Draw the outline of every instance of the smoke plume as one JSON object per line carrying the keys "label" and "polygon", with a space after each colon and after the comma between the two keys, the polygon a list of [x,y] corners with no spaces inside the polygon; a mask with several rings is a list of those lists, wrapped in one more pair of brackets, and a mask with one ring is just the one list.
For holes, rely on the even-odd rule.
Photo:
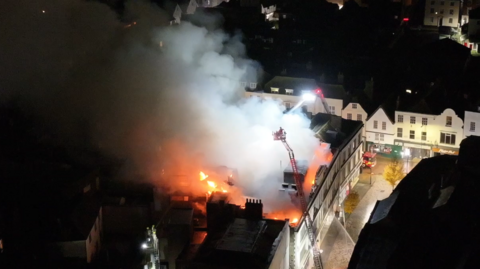
{"label": "smoke plume", "polygon": [[278,199],[283,167],[289,164],[288,155],[281,143],[272,139],[272,132],[282,126],[286,131],[288,140],[298,159],[310,159],[319,143],[309,128],[310,121],[301,114],[283,114],[284,107],[276,100],[245,99],[239,82],[258,82],[259,64],[247,58],[241,35],[227,35],[220,29],[214,18],[204,15],[206,27],[198,26],[185,22],[175,26],[168,26],[169,14],[148,3],[136,1],[126,5],[127,23],[121,23],[116,14],[105,5],[93,2],[53,0],[26,1],[6,0],[0,12],[0,27],[2,27],[0,75],[0,86],[3,99],[13,96],[20,98],[24,106],[38,116],[44,126],[53,131],[55,140],[67,145],[96,147],[104,153],[129,161],[128,175],[142,174],[160,186],[180,187],[183,179],[198,181],[198,172],[212,166],[223,165],[237,169],[239,175],[233,182],[244,194],[262,199],[270,209],[275,209],[273,201]]}

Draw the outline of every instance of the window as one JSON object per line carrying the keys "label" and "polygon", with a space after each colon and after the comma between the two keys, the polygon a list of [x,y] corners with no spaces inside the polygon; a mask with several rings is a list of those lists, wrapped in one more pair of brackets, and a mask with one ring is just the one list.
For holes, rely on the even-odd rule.
{"label": "window", "polygon": [[284,104],[286,108],[286,109],[290,109],[291,107],[291,103],[289,102],[285,102]]}
{"label": "window", "polygon": [[410,122],[411,124],[415,124],[416,122],[416,118],[412,116],[410,118]]}
{"label": "window", "polygon": [[456,136],[455,134],[445,133],[442,132],[441,134],[440,143],[446,144],[453,145],[455,144]]}
{"label": "window", "polygon": [[379,139],[379,133],[375,133],[375,140],[378,141]]}
{"label": "window", "polygon": [[444,14],[444,10],[442,8],[440,11],[440,14]]}
{"label": "window", "polygon": [[331,114],[335,114],[335,106],[329,106],[329,107]]}
{"label": "window", "polygon": [[352,104],[352,108],[355,109],[357,109],[357,104],[353,103],[355,104]]}
{"label": "window", "polygon": [[450,6],[454,6],[455,4],[455,2],[450,2]]}
{"label": "window", "polygon": [[423,126],[428,125],[428,118],[422,118],[422,124]]}
{"label": "window", "polygon": [[257,85],[257,83],[250,83],[250,88],[252,89],[256,89]]}
{"label": "window", "polygon": [[449,18],[449,23],[453,23],[453,19],[451,18]]}
{"label": "window", "polygon": [[293,89],[285,89],[285,93],[288,95],[293,95],[294,91]]}
{"label": "window", "polygon": [[401,128],[397,128],[397,136],[398,138],[402,138],[403,136],[403,129]]}
{"label": "window", "polygon": [[374,121],[373,127],[374,129],[378,129],[378,121]]}
{"label": "window", "polygon": [[386,130],[386,122],[382,122],[382,130]]}
{"label": "window", "polygon": [[279,92],[279,88],[273,88],[272,86],[271,91],[273,93],[278,93]]}
{"label": "window", "polygon": [[432,9],[431,7],[430,12],[432,14],[435,12],[433,7]]}
{"label": "window", "polygon": [[449,13],[451,15],[455,14],[454,13],[454,10],[452,8]]}
{"label": "window", "polygon": [[348,120],[352,120],[352,114],[351,113],[347,113],[347,118]]}
{"label": "window", "polygon": [[415,139],[415,131],[414,130],[410,130],[410,139]]}
{"label": "window", "polygon": [[380,134],[380,141],[384,141],[384,134]]}
{"label": "window", "polygon": [[397,123],[398,122],[399,123],[403,123],[403,115],[398,115]]}
{"label": "window", "polygon": [[422,141],[426,141],[427,133],[426,132],[422,132],[421,135],[421,139]]}
{"label": "window", "polygon": [[470,131],[475,131],[475,122],[470,122]]}
{"label": "window", "polygon": [[362,121],[362,115],[361,114],[357,114],[357,121]]}
{"label": "window", "polygon": [[451,116],[447,116],[446,119],[446,127],[451,127],[452,125],[452,117]]}

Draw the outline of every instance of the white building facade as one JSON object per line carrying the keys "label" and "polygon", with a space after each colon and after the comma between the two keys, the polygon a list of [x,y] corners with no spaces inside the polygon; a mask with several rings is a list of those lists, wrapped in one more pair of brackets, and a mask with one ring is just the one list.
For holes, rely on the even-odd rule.
{"label": "white building facade", "polygon": [[376,111],[372,113],[367,120],[365,125],[366,141],[366,151],[371,151],[384,154],[395,157],[399,157],[401,149],[394,145],[394,141],[395,129],[394,124],[385,111],[381,106]]}
{"label": "white building facade", "polygon": [[[348,193],[355,183],[355,179],[359,177],[362,161],[362,128],[357,129],[334,155],[330,165],[321,167],[317,173],[315,180],[315,190],[310,196],[308,204],[308,211],[313,221],[313,228],[315,235],[317,249],[322,249],[322,244],[333,221],[337,217],[341,218],[343,210],[343,202]],[[294,229],[293,250],[295,254],[293,262],[295,268],[310,268],[314,265],[311,247],[304,218],[302,218]]]}
{"label": "white building facade", "polygon": [[465,111],[464,118],[464,126],[463,131],[464,129],[464,134],[463,138],[465,138],[472,135],[476,136],[480,136],[480,112]]}
{"label": "white building facade", "polygon": [[395,135],[394,144],[403,147],[404,150],[409,148],[409,154],[413,157],[422,158],[445,154],[458,155],[458,151],[460,146],[461,141],[464,137],[463,128],[463,120],[454,113],[453,109],[446,109],[441,115],[432,115],[400,111],[396,111],[395,114],[396,121],[395,126]]}
{"label": "white building facade", "polygon": [[426,0],[425,6],[424,25],[429,26],[438,26],[458,27],[459,23],[460,11],[460,1],[458,0],[453,1],[437,0]]}
{"label": "white building facade", "polygon": [[[367,117],[368,117],[367,113],[362,107],[359,103],[352,102],[343,108],[342,113],[342,118],[344,119],[357,121],[361,121],[364,125],[365,126],[366,125]],[[363,127],[362,134],[363,141],[366,141],[366,129],[364,128]]]}

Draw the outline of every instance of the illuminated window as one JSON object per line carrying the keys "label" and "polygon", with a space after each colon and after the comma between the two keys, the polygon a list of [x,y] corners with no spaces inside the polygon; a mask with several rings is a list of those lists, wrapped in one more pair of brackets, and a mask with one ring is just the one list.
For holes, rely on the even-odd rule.
{"label": "illuminated window", "polygon": [[413,116],[410,117],[410,122],[411,124],[415,124],[416,122],[416,118]]}
{"label": "illuminated window", "polygon": [[414,130],[410,130],[410,139],[415,139],[415,131]]}
{"label": "illuminated window", "polygon": [[428,118],[422,118],[422,124],[423,126],[428,125]]}
{"label": "illuminated window", "polygon": [[293,95],[294,91],[293,89],[286,89],[285,92],[287,95]]}
{"label": "illuminated window", "polygon": [[421,139],[422,141],[426,141],[427,133],[426,132],[422,132],[421,135]]}
{"label": "illuminated window", "polygon": [[357,104],[352,104],[352,108],[355,109],[357,109]]}
{"label": "illuminated window", "polygon": [[398,115],[397,120],[398,123],[403,123],[403,115]]}
{"label": "illuminated window", "polygon": [[250,88],[252,89],[256,89],[257,85],[257,83],[250,83]]}
{"label": "illuminated window", "polygon": [[386,122],[382,122],[382,130],[386,130]]}
{"label": "illuminated window", "polygon": [[470,131],[475,131],[475,122],[470,122]]}
{"label": "illuminated window", "polygon": [[273,93],[278,93],[279,92],[279,88],[273,88],[272,86],[271,91]]}
{"label": "illuminated window", "polygon": [[374,121],[373,127],[374,129],[378,129],[378,121]]}
{"label": "illuminated window", "polygon": [[451,127],[452,125],[452,117],[451,116],[447,116],[446,119],[446,127]]}
{"label": "illuminated window", "polygon": [[361,114],[357,114],[357,121],[362,121],[362,115]]}
{"label": "illuminated window", "polygon": [[352,114],[351,113],[347,113],[347,118],[348,120],[352,120]]}
{"label": "illuminated window", "polygon": [[402,138],[403,136],[403,129],[401,128],[397,128],[397,136],[398,138]]}

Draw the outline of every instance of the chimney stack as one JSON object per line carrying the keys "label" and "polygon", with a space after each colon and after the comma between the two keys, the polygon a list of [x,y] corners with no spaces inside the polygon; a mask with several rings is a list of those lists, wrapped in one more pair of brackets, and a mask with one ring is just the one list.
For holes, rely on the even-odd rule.
{"label": "chimney stack", "polygon": [[261,200],[255,199],[246,199],[245,208],[245,217],[246,219],[255,220],[259,220],[263,218],[263,205]]}

